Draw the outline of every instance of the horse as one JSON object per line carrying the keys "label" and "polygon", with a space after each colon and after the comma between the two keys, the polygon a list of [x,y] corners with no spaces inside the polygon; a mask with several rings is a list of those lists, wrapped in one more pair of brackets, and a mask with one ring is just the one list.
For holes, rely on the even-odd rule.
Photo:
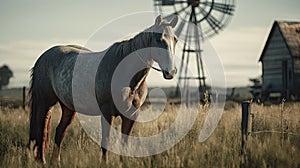
{"label": "horse", "polygon": [[[153,62],[157,62],[162,72],[164,78],[169,80],[173,78],[177,72],[174,60],[174,55],[177,38],[173,31],[178,21],[177,15],[169,22],[159,16],[155,18],[155,24],[147,28],[130,39],[115,43],[105,50],[101,63],[99,63],[95,79],[95,88],[94,90],[98,106],[101,111],[101,125],[107,123],[111,126],[114,117],[120,116],[122,120],[121,131],[124,135],[130,135],[132,129],[138,114],[139,109],[146,99],[147,89],[146,78],[152,66]],[[73,45],[58,45],[49,49],[42,54],[35,63],[31,71],[30,102],[30,118],[29,145],[34,143],[35,158],[42,163],[46,164],[45,155],[50,141],[51,119],[51,109],[57,102],[61,105],[62,115],[60,121],[56,129],[53,153],[51,157],[60,163],[60,158],[61,148],[63,140],[66,135],[68,126],[71,124],[76,114],[75,106],[72,97],[72,76],[76,61],[80,55],[94,57],[104,52],[94,52],[84,47]],[[111,91],[111,84],[114,72],[119,63],[135,51],[143,49],[149,47],[156,47],[164,50],[167,52],[148,52],[144,55],[139,55],[139,59],[144,60],[135,63],[144,64],[145,68],[137,72],[130,81],[127,87],[124,87],[119,93],[125,98],[120,100],[126,105],[123,112],[117,108],[113,98],[115,93]],[[107,151],[105,147],[109,140],[110,127],[103,127],[101,144],[102,154],[102,159],[107,160]],[[127,69],[122,69],[123,74],[129,73]],[[128,141],[128,136],[123,138],[124,143]],[[124,115],[129,113],[131,115]]]}

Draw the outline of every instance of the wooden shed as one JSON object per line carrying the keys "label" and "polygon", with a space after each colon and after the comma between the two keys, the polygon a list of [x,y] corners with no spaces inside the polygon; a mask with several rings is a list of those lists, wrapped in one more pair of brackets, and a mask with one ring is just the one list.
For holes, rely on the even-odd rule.
{"label": "wooden shed", "polygon": [[299,99],[300,93],[300,22],[282,21],[275,21],[272,27],[269,35],[259,60],[262,62],[262,92],[263,98],[267,98],[274,97],[284,98],[288,100],[293,97]]}

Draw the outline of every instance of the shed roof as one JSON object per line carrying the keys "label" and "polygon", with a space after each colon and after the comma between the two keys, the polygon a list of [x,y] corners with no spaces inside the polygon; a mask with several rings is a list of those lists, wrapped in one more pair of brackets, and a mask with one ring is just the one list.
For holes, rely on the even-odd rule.
{"label": "shed roof", "polygon": [[269,43],[271,36],[273,33],[275,27],[278,26],[281,33],[288,48],[290,52],[292,57],[300,57],[300,22],[290,21],[275,21],[273,24],[272,28],[266,43],[262,53],[260,57],[259,61],[262,61],[262,58],[267,47],[268,42]]}

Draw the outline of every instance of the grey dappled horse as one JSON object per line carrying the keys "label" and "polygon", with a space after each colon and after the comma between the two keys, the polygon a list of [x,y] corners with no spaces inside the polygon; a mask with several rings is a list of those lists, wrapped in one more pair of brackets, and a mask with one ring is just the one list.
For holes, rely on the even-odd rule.
{"label": "grey dappled horse", "polygon": [[[172,79],[176,73],[176,69],[174,61],[174,51],[177,40],[173,32],[173,29],[178,21],[177,15],[169,22],[164,21],[159,15],[155,20],[155,24],[148,28],[131,39],[115,43],[107,49],[98,67],[95,79],[95,94],[98,105],[102,113],[101,120],[102,125],[105,123],[111,124],[114,117],[120,116],[122,120],[121,132],[126,135],[129,135],[131,131],[139,110],[145,99],[147,94],[147,86],[145,80],[152,66],[153,61],[157,62],[161,69],[165,79]],[[66,130],[73,120],[76,113],[75,107],[72,96],[72,79],[73,71],[78,55],[85,56],[96,56],[104,52],[93,52],[83,47],[72,45],[56,46],[51,48],[42,54],[36,62],[32,70],[31,89],[30,87],[31,99],[30,128],[30,135],[29,144],[33,142],[35,150],[37,149],[36,159],[45,164],[45,152],[49,142],[50,132],[51,107],[59,102],[62,110],[62,114],[60,122],[56,129],[54,150],[52,155],[52,159],[60,160],[61,144],[66,134]],[[166,52],[147,52],[144,55],[140,55],[140,59],[145,60],[138,63],[143,64],[148,64],[144,68],[136,73],[130,81],[127,87],[124,87],[120,93],[124,98],[122,103],[126,105],[126,111],[121,111],[116,107],[111,89],[111,83],[114,72],[120,62],[129,55],[134,52],[149,47],[153,47],[162,49]],[[106,160],[107,156],[105,147],[109,138],[110,127],[102,127],[102,158]],[[121,71],[126,77],[127,68]],[[127,136],[122,139],[127,142]],[[123,115],[129,113],[130,115]]]}

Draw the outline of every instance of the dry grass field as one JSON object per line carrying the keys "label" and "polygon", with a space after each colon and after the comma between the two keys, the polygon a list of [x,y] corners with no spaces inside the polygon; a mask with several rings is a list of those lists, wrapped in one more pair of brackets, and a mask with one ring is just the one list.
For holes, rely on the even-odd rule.
{"label": "dry grass field", "polygon": [[[101,148],[89,138],[84,132],[77,118],[71,125],[63,145],[61,160],[61,167],[150,167],[240,167],[241,133],[241,108],[238,103],[228,102],[220,122],[210,138],[201,144],[198,140],[199,133],[209,105],[199,106],[198,117],[193,127],[190,131],[180,142],[170,149],[157,155],[146,157],[132,157],[120,156],[109,152],[109,161],[107,165],[101,163]],[[246,150],[246,158],[245,167],[300,167],[300,103],[293,103],[289,104],[285,104],[283,108],[279,105],[267,106],[252,104],[252,112],[254,113],[253,132],[268,130],[268,132],[253,134],[248,142]],[[15,109],[3,106],[0,110],[0,167],[42,167],[34,161],[33,153],[28,150],[27,146],[28,140],[29,112],[22,109]],[[172,111],[179,107],[168,105],[160,119],[156,122],[150,123],[144,125],[140,124],[135,125],[133,131],[133,135],[137,136],[144,132],[153,134],[162,130],[173,121],[177,114]],[[52,112],[52,137],[46,160],[48,161],[46,167],[50,167],[51,150],[53,149],[53,143],[54,131],[59,119],[61,112],[57,105]],[[283,135],[279,132],[283,125],[288,134]],[[119,119],[114,122],[120,124]]]}

